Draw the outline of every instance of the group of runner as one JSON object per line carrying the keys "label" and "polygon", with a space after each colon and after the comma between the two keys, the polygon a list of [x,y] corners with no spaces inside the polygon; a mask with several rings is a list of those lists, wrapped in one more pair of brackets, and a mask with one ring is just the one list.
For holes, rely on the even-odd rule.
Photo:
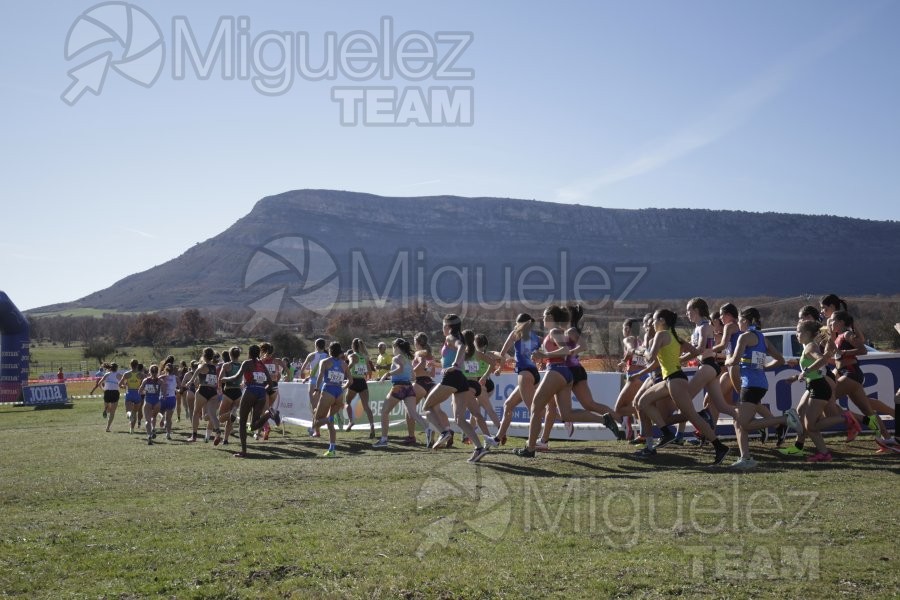
{"label": "group of runner", "polygon": [[[514,453],[527,459],[546,449],[555,422],[562,421],[570,437],[576,422],[601,423],[618,437],[644,446],[635,455],[648,459],[668,444],[683,444],[685,422],[693,424],[696,444],[713,448],[713,464],[720,464],[730,450],[717,437],[715,426],[721,412],[733,419],[740,457],[731,467],[744,470],[757,466],[749,451],[749,433],[758,431],[764,442],[773,427],[780,447],[790,428],[798,434],[795,442],[781,451],[787,455],[803,455],[806,436],[816,447],[806,460],[824,463],[832,459],[821,432],[843,424],[851,441],[862,429],[859,420],[878,433],[879,451],[899,451],[877,413],[896,415],[896,408],[865,396],[857,357],[866,353],[863,337],[840,297],[824,296],[818,309],[811,306],[801,308],[796,333],[803,347],[798,378],[806,382],[806,391],[798,407],[776,417],[761,402],[768,388],[765,371],[786,363],[782,353],[764,338],[759,310],[726,304],[712,314],[706,301],[696,297],[687,304],[686,317],[695,326],[689,341],[678,337],[676,313],[665,308],[623,323],[625,383],[613,407],[594,401],[580,360],[582,307],[549,306],[542,314],[544,337],[534,332],[535,319],[522,313],[499,351],[490,351],[487,336],[463,329],[459,315],[449,314],[443,318],[440,382],[434,381],[436,357],[424,332],[410,341],[397,337],[389,347],[381,342],[373,362],[363,341],[357,337],[346,352],[340,343],[317,338],[314,349],[300,365],[275,357],[271,343],[250,346],[248,359],[240,362],[241,349],[234,347],[220,356],[207,347],[200,360],[176,369],[173,356],[147,370],[135,360],[123,375],[113,363],[96,385],[104,387],[105,415],[109,432],[121,388],[125,388],[127,413],[132,433],[144,419],[148,445],[156,436],[158,415],[170,440],[174,412],[180,421],[182,405],[193,429],[189,441],[196,441],[200,420],[206,418],[205,440],[227,444],[237,421],[241,448],[234,456],[246,457],[248,430],[267,437],[270,419],[279,425],[278,382],[283,379],[309,381],[310,435],[319,438],[321,426],[328,428],[329,442],[324,457],[335,457],[338,419],[346,406],[349,432],[355,424],[351,403],[359,397],[376,449],[388,446],[389,413],[401,402],[406,410],[407,435],[401,443],[416,444],[416,423],[424,428],[429,448],[452,447],[456,429],[475,447],[467,462],[478,463],[491,448],[505,443],[515,407],[524,402],[530,413],[527,443]],[[503,414],[497,416],[490,401],[494,386],[490,376],[514,360],[517,384],[504,403]],[[379,437],[369,399],[368,381],[390,379],[391,387],[382,409]],[[847,395],[862,413],[861,417],[840,408],[835,400]],[[694,360],[698,369],[690,379],[681,367]],[[693,397],[704,392],[704,409],[694,410]],[[450,398],[451,416],[441,407]],[[543,361],[547,368],[541,374],[536,361]],[[573,394],[582,408],[572,408]],[[661,434],[653,439],[654,425]]]}

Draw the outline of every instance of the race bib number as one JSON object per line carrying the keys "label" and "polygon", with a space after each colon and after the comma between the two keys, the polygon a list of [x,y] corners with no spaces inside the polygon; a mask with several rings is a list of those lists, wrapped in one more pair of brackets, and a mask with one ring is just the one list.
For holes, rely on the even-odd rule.
{"label": "race bib number", "polygon": [[339,371],[329,370],[327,374],[327,383],[334,385],[340,385],[343,381],[343,373]]}
{"label": "race bib number", "polygon": [[145,387],[145,393],[150,395],[154,395],[158,394],[159,390],[159,386],[155,384],[147,384]]}
{"label": "race bib number", "polygon": [[206,374],[205,379],[204,385],[211,387],[215,387],[217,383],[217,376],[214,374]]}
{"label": "race bib number", "polygon": [[366,364],[362,362],[358,362],[354,367],[354,373],[356,377],[361,378],[365,378],[367,374],[367,368]]}
{"label": "race bib number", "polygon": [[642,354],[635,353],[632,358],[632,366],[640,366],[642,367],[647,365],[646,357]]}
{"label": "race bib number", "polygon": [[257,384],[266,384],[266,374],[260,371],[254,371],[253,374],[254,382]]}
{"label": "race bib number", "polygon": [[753,351],[751,358],[751,365],[755,368],[760,370],[764,370],[767,362],[767,354],[764,352]]}
{"label": "race bib number", "polygon": [[477,373],[479,369],[479,365],[478,361],[464,361],[464,369],[466,373],[473,373],[471,374]]}
{"label": "race bib number", "polygon": [[265,365],[270,374],[270,375],[274,375],[276,372],[276,365],[273,363]]}

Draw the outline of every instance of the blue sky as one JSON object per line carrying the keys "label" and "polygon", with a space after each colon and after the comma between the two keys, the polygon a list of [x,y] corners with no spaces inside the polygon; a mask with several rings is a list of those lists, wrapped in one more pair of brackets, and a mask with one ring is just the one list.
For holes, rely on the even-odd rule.
{"label": "blue sky", "polygon": [[[71,26],[95,2],[5,2],[0,51],[3,135],[2,185],[5,231],[0,243],[0,287],[23,309],[75,299],[179,255],[190,246],[222,232],[264,196],[298,188],[334,188],[388,195],[443,195],[518,197],[612,207],[695,207],[844,215],[872,219],[900,219],[897,166],[900,162],[900,83],[898,74],[900,2],[799,1],[475,2],[248,2],[170,3],[147,0],[135,3],[159,23],[166,52],[161,75],[148,90],[109,70],[100,96],[86,93],[71,107],[60,98],[72,81],[66,73],[108,48],[119,58],[124,50],[114,42],[90,48],[67,62],[64,43]],[[391,16],[396,37],[412,30],[471,32],[473,40],[456,65],[475,70],[473,80],[308,81],[295,74],[292,87],[279,96],[261,95],[247,80],[199,79],[189,68],[183,81],[172,80],[172,20],[182,15],[205,45],[221,16],[249,16],[248,40],[268,31],[308,32],[313,48],[321,48],[328,30],[342,36],[357,29],[379,37],[381,18]],[[475,121],[468,127],[343,127],[331,87],[344,86],[472,86]],[[278,56],[277,48],[269,46],[264,57]]]}

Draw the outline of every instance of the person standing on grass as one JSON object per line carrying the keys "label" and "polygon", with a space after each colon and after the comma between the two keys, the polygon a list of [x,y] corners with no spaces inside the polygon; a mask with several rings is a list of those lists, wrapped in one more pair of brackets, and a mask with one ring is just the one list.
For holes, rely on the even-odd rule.
{"label": "person standing on grass", "polygon": [[[637,457],[650,457],[656,455],[656,451],[672,442],[676,437],[656,405],[668,395],[680,412],[678,421],[689,420],[706,440],[711,441],[715,451],[714,465],[720,464],[730,450],[720,441],[711,425],[696,412],[693,405],[693,396],[689,390],[688,379],[681,367],[681,359],[684,354],[694,355],[697,351],[691,344],[680,339],[676,331],[677,316],[672,310],[658,309],[653,316],[655,334],[652,341],[647,359],[649,364],[633,377],[637,377],[649,372],[658,365],[662,375],[662,382],[655,384],[643,393],[638,401],[638,409],[642,419],[642,428],[646,441],[646,447],[637,453]],[[651,421],[659,426],[662,436],[656,446],[652,446],[650,431]]]}
{"label": "person standing on grass", "polygon": [[241,365],[239,361],[241,349],[233,346],[227,353],[228,361],[221,365],[219,373],[219,383],[222,393],[222,399],[219,412],[219,423],[225,422],[223,444],[227,446],[235,418],[234,411],[238,408],[241,395],[240,381],[231,381],[225,382],[225,378],[232,377],[239,373]]}
{"label": "person standing on grass", "polygon": [[376,448],[387,447],[390,413],[398,403],[404,402],[407,413],[427,428],[428,424],[423,417],[419,415],[416,409],[416,392],[412,383],[413,371],[412,362],[414,355],[409,342],[402,338],[396,338],[392,344],[393,360],[390,371],[382,377],[381,381],[390,375],[392,387],[387,396],[381,412],[381,438],[372,445]]}
{"label": "person standing on grass", "polygon": [[[270,374],[271,384],[267,391],[267,396],[266,409],[272,409],[272,413],[277,412],[278,401],[279,399],[278,383],[281,379],[281,375],[283,371],[288,365],[281,359],[274,356],[274,346],[268,342],[263,342],[260,345],[262,355],[261,360],[266,366]],[[262,425],[263,433],[263,439],[267,441],[270,431],[270,427],[267,421]]]}
{"label": "person standing on grass", "polygon": [[[264,410],[266,399],[266,387],[271,384],[269,372],[265,365],[260,361],[260,347],[256,345],[251,345],[248,350],[249,358],[243,362],[237,372],[233,375],[222,378],[223,385],[238,382],[243,378],[245,386],[241,399],[239,417],[239,434],[241,446],[241,451],[232,455],[237,458],[244,458],[248,457],[247,448],[247,429],[248,423],[253,430],[258,429],[260,425],[270,418],[274,419],[276,424],[280,424],[280,416]],[[252,412],[253,418],[249,418]]]}
{"label": "person standing on grass", "polygon": [[120,385],[125,389],[126,416],[129,422],[130,428],[130,433],[134,433],[136,423],[141,405],[142,392],[140,392],[141,384],[144,379],[143,373],[140,369],[140,364],[137,359],[132,359],[130,363],[130,369],[123,374]]}
{"label": "person standing on grass", "polygon": [[191,416],[188,412],[187,405],[183,386],[179,383],[183,381],[189,369],[187,364],[185,361],[181,361],[180,366],[177,373],[179,384],[176,391],[176,397],[177,419],[179,422],[181,421],[182,407],[184,405],[187,418],[190,420]]}
{"label": "person standing on grass", "polygon": [[635,438],[633,425],[636,413],[633,405],[634,399],[643,382],[640,378],[632,380],[631,376],[647,364],[644,355],[644,349],[639,336],[639,327],[642,320],[635,318],[627,318],[622,325],[623,343],[623,357],[617,366],[625,374],[625,381],[617,397],[615,407],[615,413],[621,415],[625,431],[625,439],[630,441]]}
{"label": "person standing on grass", "polygon": [[348,420],[346,431],[350,431],[354,425],[354,419],[351,401],[358,395],[361,403],[370,425],[370,439],[374,438],[375,427],[373,414],[369,403],[368,376],[373,370],[364,342],[359,338],[354,338],[351,343],[351,352],[349,356],[349,369],[353,379],[347,388],[346,405]]}
{"label": "person standing on grass", "polygon": [[193,429],[197,427],[193,425],[194,419],[194,412],[196,397],[196,388],[193,382],[194,374],[199,365],[198,361],[192,360],[189,364],[188,370],[184,375],[180,383],[185,403],[185,407],[186,417],[191,420]]}
{"label": "person standing on grass", "polygon": [[[140,393],[144,394],[144,413],[147,435],[147,441],[148,445],[153,445],[153,440],[156,436],[154,425],[157,413],[160,407],[160,402],[161,382],[158,376],[159,369],[157,365],[152,365],[150,371],[150,375],[142,381],[139,387]],[[166,368],[172,368],[167,363]]]}
{"label": "person standing on grass", "polygon": [[380,379],[390,370],[392,362],[392,358],[391,354],[387,353],[387,347],[385,343],[379,342],[377,346],[377,351],[378,351],[374,365],[375,370],[374,379]]}
{"label": "person standing on grass", "polygon": [[[491,399],[495,386],[490,376],[496,367],[497,361],[488,351],[488,339],[486,335],[480,333],[474,336],[475,354],[473,359],[467,359],[465,369],[469,384],[473,389],[475,404],[475,410],[469,410],[472,414],[469,424],[474,427],[480,423],[476,416],[482,417],[481,422],[487,423],[483,418],[483,413],[486,413],[498,432],[501,423],[491,403]],[[486,437],[484,442],[488,446],[497,446],[498,444],[487,429],[483,429]]]}
{"label": "person standing on grass", "polygon": [[348,364],[340,358],[343,353],[340,342],[332,342],[329,346],[329,357],[319,362],[316,386],[320,391],[319,398],[309,431],[310,435],[317,429],[324,425],[327,426],[329,434],[329,445],[322,457],[331,458],[336,456],[336,433],[333,416],[343,408],[342,400],[343,390],[349,384],[351,377]]}
{"label": "person standing on grass", "polygon": [[[444,315],[442,329],[445,336],[444,344],[441,351],[443,367],[442,382],[431,390],[423,405],[423,414],[437,431],[441,429],[443,423],[449,420],[441,417],[443,413],[440,404],[452,396],[452,406],[455,422],[462,432],[472,440],[476,447],[468,462],[473,463],[479,462],[487,452],[480,439],[465,417],[465,413],[472,401],[472,392],[462,369],[465,358],[474,354],[474,338],[470,347],[466,347],[463,341],[460,316],[453,314]],[[453,433],[449,428],[442,431],[440,436],[432,447],[439,448],[449,445]]]}
{"label": "person standing on grass", "polygon": [[[571,370],[565,363],[565,359],[571,352],[565,333],[565,329],[569,322],[569,314],[567,309],[553,304],[544,311],[543,322],[547,333],[543,340],[541,348],[533,352],[532,357],[538,359],[542,358],[547,359],[547,368],[535,393],[532,405],[528,439],[525,448],[516,449],[515,454],[527,458],[534,458],[543,423],[545,435],[551,426],[552,420],[547,409],[553,401],[559,402],[568,393],[568,410],[563,420],[570,421],[574,419],[571,413],[571,388],[573,379]],[[547,421],[542,423],[544,414],[548,415]]]}
{"label": "person standing on grass", "polygon": [[[186,441],[194,443],[197,439],[197,432],[201,417],[206,414],[208,421],[204,441],[209,442],[211,430],[215,432],[214,446],[221,442],[221,431],[218,418],[218,380],[215,362],[215,351],[209,346],[203,351],[201,364],[197,367],[188,383],[188,388],[197,384],[194,405],[192,424],[192,436]],[[210,411],[206,411],[209,404]]]}
{"label": "person standing on grass", "polygon": [[[582,407],[583,411],[578,411],[571,409],[571,396],[558,399],[561,416],[570,432],[569,438],[573,429],[572,421],[585,422],[597,422],[595,416],[600,415],[603,424],[618,440],[623,438],[616,421],[617,413],[610,407],[595,401],[587,381],[588,377],[585,369],[580,362],[578,356],[582,349],[580,343],[582,331],[580,326],[584,311],[581,305],[571,305],[567,307],[570,317],[569,327],[566,331],[567,346],[570,350],[570,354],[565,358],[565,363],[572,373],[573,379],[572,392]],[[563,412],[563,406],[559,404],[560,400],[565,406],[566,414],[574,418],[567,419]]]}
{"label": "person standing on grass", "polygon": [[[319,338],[314,341],[315,351],[308,354],[298,371],[300,375],[308,368],[310,373],[303,381],[309,383],[308,390],[311,417],[313,420],[316,413],[316,407],[319,396],[319,392],[315,385],[318,374],[318,369],[320,362],[328,357],[326,350],[326,339]],[[317,428],[313,428],[312,437],[319,437],[320,434]]]}
{"label": "person standing on grass", "polygon": [[493,439],[501,445],[506,443],[506,435],[511,423],[514,409],[519,404],[524,402],[527,409],[531,410],[534,393],[540,381],[540,375],[536,365],[531,355],[540,348],[541,339],[533,330],[534,320],[528,313],[520,313],[516,319],[516,324],[508,336],[502,348],[498,354],[498,363],[495,373],[499,375],[503,364],[507,359],[509,350],[514,350],[515,366],[517,377],[517,385],[504,403],[504,411],[502,416],[500,428]]}
{"label": "person standing on grass", "polygon": [[[828,369],[828,357],[832,356],[835,350],[830,330],[823,325],[820,310],[810,304],[800,309],[798,317],[798,328],[805,323],[811,323],[819,330],[814,339],[817,354],[826,357],[823,381],[829,386],[830,394],[829,400],[824,408],[824,413],[818,417],[817,429],[822,430],[833,425],[839,425],[842,421],[833,417],[841,417],[848,428],[848,441],[852,441],[862,428],[849,411],[842,411],[838,405],[834,393],[836,386],[835,377]],[[815,391],[817,396],[821,396],[821,390],[811,390],[808,384],[806,389],[797,407],[797,411],[804,425],[804,432],[798,433],[795,442],[784,448],[780,448],[779,453],[786,456],[805,456],[810,454],[804,450],[806,434],[806,411],[813,407],[812,396]],[[797,359],[786,360],[786,364],[797,367],[800,363]]]}
{"label": "person standing on grass", "polygon": [[59,367],[57,374],[57,382],[60,384],[64,384],[66,381],[65,375],[62,367]]}
{"label": "person standing on grass", "polygon": [[[478,401],[478,397],[482,395],[483,389],[488,373],[493,367],[495,360],[484,352],[478,349],[475,332],[471,330],[464,330],[463,335],[463,341],[467,349],[466,357],[463,363],[463,371],[471,391],[471,396],[467,399],[469,403],[467,408],[470,414],[469,424],[474,429],[481,429],[484,435],[484,443],[486,447],[499,445],[493,439],[483,414],[482,407]],[[467,437],[463,437],[463,443],[468,444],[473,442]],[[467,352],[470,347],[473,353]],[[492,417],[496,424],[496,416]]]}
{"label": "person standing on grass", "polygon": [[816,447],[816,453],[807,458],[807,462],[829,462],[833,459],[822,435],[823,430],[846,421],[849,426],[860,427],[852,416],[838,415],[834,417],[825,416],[825,410],[834,400],[832,389],[822,372],[828,361],[828,356],[823,353],[819,344],[820,328],[816,321],[799,321],[796,330],[798,341],[804,346],[799,360],[800,372],[795,379],[806,383],[806,390],[798,406],[798,412],[802,418],[804,432],[812,439]]}
{"label": "person standing on grass", "polygon": [[[863,386],[864,375],[859,366],[858,357],[866,354],[867,350],[864,343],[864,336],[854,328],[854,318],[844,310],[833,311],[827,321],[832,332],[835,348],[833,358],[835,362],[837,382],[835,393],[838,398],[846,395],[858,407],[865,417],[865,422],[870,429],[880,434],[882,440],[889,438],[888,432],[882,420],[873,408],[874,402],[866,394]],[[890,410],[884,403],[880,403],[880,408]]]}
{"label": "person standing on grass", "polygon": [[794,408],[789,409],[780,417],[756,419],[757,407],[768,391],[768,382],[764,371],[772,369],[784,364],[784,359],[780,351],[771,344],[761,332],[762,328],[760,313],[757,309],[751,307],[741,311],[738,323],[741,334],[737,340],[735,350],[726,362],[728,366],[740,364],[740,400],[736,409],[735,428],[740,457],[730,468],[742,470],[753,468],[758,465],[749,452],[749,431],[774,426],[787,426],[798,431],[802,431],[802,424]]}
{"label": "person standing on grass", "polygon": [[103,387],[104,393],[104,406],[103,417],[107,419],[106,432],[110,432],[120,395],[119,389],[120,387],[121,373],[118,372],[118,364],[114,362],[106,366],[108,369],[106,373],[102,375],[91,391],[91,395],[99,387]]}
{"label": "person standing on grass", "polygon": [[[436,385],[433,379],[435,374],[434,359],[429,343],[428,336],[423,332],[418,332],[414,338],[415,346],[415,352],[412,365],[415,378],[414,389],[416,393],[416,407]],[[402,443],[412,445],[416,444],[415,429],[415,419],[407,410],[406,421],[408,435]],[[425,425],[426,446],[430,447],[433,442],[433,431],[429,424]],[[449,423],[442,423],[442,429],[449,428]]]}
{"label": "person standing on grass", "polygon": [[161,396],[160,405],[160,411],[162,418],[162,426],[166,432],[166,440],[172,440],[172,422],[174,410],[177,404],[176,396],[179,380],[176,368],[173,362],[165,363],[162,377],[160,379],[162,386],[160,392]]}

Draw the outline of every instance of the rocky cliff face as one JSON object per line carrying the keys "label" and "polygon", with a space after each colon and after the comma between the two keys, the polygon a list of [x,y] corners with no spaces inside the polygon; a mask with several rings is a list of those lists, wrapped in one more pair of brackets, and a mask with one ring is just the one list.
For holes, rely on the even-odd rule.
{"label": "rocky cliff face", "polygon": [[[514,199],[440,197],[394,198],[330,190],[298,190],[261,199],[248,214],[225,231],[159,267],[127,277],[108,288],[58,308],[87,307],[116,310],[139,311],[189,307],[245,307],[265,294],[267,287],[287,286],[286,302],[298,290],[336,271],[340,300],[378,296],[424,295],[451,299],[467,293],[470,301],[490,301],[517,294],[536,299],[572,297],[579,285],[583,296],[609,294],[613,299],[625,292],[632,298],[771,295],[782,296],[837,290],[858,295],[900,292],[900,223],[823,216],[682,209],[610,209]],[[302,248],[285,252],[284,239]]]}

